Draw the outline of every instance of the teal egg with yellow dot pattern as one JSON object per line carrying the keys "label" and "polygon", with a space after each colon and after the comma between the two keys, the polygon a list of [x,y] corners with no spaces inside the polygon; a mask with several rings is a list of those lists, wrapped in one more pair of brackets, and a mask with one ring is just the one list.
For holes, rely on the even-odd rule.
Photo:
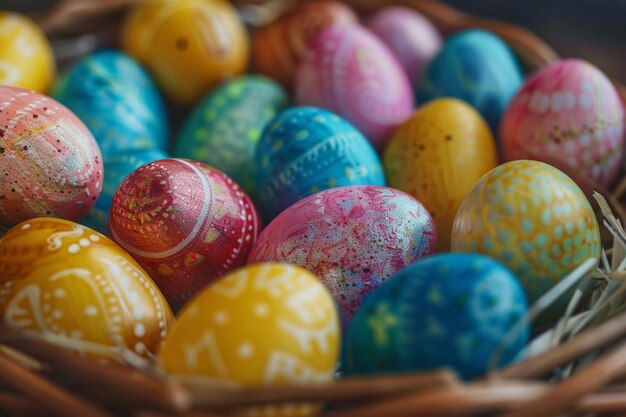
{"label": "teal egg with yellow dot pattern", "polygon": [[471,379],[487,373],[492,356],[499,367],[516,360],[524,350],[529,338],[529,326],[519,327],[519,331],[509,337],[508,333],[527,312],[527,299],[515,276],[499,262],[480,254],[458,254],[446,253],[425,258],[403,269],[384,283],[369,296],[354,317],[346,336],[344,351],[344,372],[348,375],[357,375],[422,371],[445,367],[451,368],[464,378]]}

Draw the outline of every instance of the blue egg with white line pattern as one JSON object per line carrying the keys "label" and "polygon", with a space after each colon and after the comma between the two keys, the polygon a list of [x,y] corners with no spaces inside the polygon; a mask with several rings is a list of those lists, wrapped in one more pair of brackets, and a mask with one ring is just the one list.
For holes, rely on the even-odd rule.
{"label": "blue egg with white line pattern", "polygon": [[511,363],[519,357],[529,340],[529,326],[524,326],[511,340],[504,338],[527,312],[528,308],[526,297],[516,277],[505,267],[491,258],[478,254],[456,254],[446,253],[425,258],[403,269],[383,284],[370,295],[354,316],[344,342],[344,372],[348,375],[412,372],[448,367],[467,380],[478,377],[488,372],[490,359],[505,340],[509,340],[499,354],[498,367]]}

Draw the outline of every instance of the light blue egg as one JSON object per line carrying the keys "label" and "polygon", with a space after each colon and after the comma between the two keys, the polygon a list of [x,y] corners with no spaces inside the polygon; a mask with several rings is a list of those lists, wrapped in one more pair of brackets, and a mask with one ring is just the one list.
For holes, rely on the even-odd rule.
{"label": "light blue egg", "polygon": [[448,39],[439,53],[428,65],[418,80],[416,87],[417,102],[422,104],[431,99],[442,97],[455,97],[465,101],[477,109],[487,121],[494,132],[496,132],[502,115],[510,100],[523,83],[523,73],[516,58],[510,49],[500,38],[489,32],[481,30],[469,30],[456,34]]}
{"label": "light blue egg", "polygon": [[290,205],[316,192],[335,187],[355,185],[386,185],[381,161],[368,140],[350,123],[331,112],[313,107],[295,107],[280,113],[268,124],[258,144],[255,159],[257,178],[257,201],[265,221],[269,221]]}
{"label": "light blue egg", "polygon": [[75,113],[93,133],[101,149],[103,157],[121,152],[151,149],[167,150],[169,132],[166,112],[163,100],[156,86],[145,70],[133,59],[121,52],[113,50],[97,52],[82,59],[61,76],[53,88],[51,95]]}
{"label": "light blue egg", "polygon": [[[421,371],[445,367],[451,368],[464,378],[469,379],[482,375],[488,370],[489,361],[507,334],[527,311],[527,301],[518,280],[501,264],[483,255],[446,253],[426,258],[402,270],[373,292],[357,312],[347,333],[344,350],[346,374],[366,374]],[[499,366],[513,362],[524,349],[529,337],[529,329],[526,325],[505,348]]]}

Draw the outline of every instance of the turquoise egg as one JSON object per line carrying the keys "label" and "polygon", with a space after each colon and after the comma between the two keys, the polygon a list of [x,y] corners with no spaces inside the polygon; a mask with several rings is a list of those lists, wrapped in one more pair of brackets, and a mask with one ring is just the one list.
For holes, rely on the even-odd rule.
{"label": "turquoise egg", "polygon": [[[446,253],[425,258],[403,269],[384,283],[370,295],[354,317],[346,337],[344,349],[345,373],[349,375],[421,371],[445,367],[451,368],[464,378],[469,379],[482,375],[488,370],[489,361],[508,333],[527,312],[527,301],[520,285],[514,275],[497,261],[480,254],[454,254]],[[504,347],[499,366],[513,362],[523,350],[529,339],[529,329],[527,325]]]}
{"label": "turquoise egg", "polygon": [[269,221],[292,204],[310,195],[329,188],[354,185],[372,185],[385,186],[386,182],[381,161],[370,143],[353,125],[331,112],[316,107],[296,107],[284,111],[276,116],[267,126],[258,144],[255,157],[257,184],[257,201],[265,221]]}
{"label": "turquoise egg", "polygon": [[84,122],[94,135],[101,149],[103,157],[122,152],[150,149],[167,150],[169,133],[166,112],[163,100],[155,84],[145,70],[133,59],[121,52],[114,50],[106,50],[94,53],[80,60],[61,76],[54,86],[50,95],[69,108]]}
{"label": "turquoise egg", "polygon": [[250,195],[254,197],[256,188],[254,161],[254,155],[257,143],[265,126],[276,114],[287,106],[288,96],[281,86],[270,79],[262,76],[249,75],[240,77],[225,84],[210,94],[198,104],[186,121],[177,139],[174,156],[193,159],[217,168],[231,177]]}
{"label": "turquoise egg", "polygon": [[442,97],[454,97],[465,101],[477,109],[487,121],[495,133],[502,115],[512,97],[523,83],[523,73],[517,60],[510,48],[499,38],[490,32],[479,30],[469,30],[456,34],[448,39],[441,50],[428,65],[416,83],[416,92],[418,103],[422,104],[432,99]]}

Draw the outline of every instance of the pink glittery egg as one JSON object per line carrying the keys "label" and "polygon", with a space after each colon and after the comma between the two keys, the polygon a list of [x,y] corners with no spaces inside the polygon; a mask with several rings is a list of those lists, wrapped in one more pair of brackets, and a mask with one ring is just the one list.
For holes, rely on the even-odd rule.
{"label": "pink glittery egg", "polygon": [[426,208],[419,202],[408,194],[391,188],[379,186],[349,186],[326,190],[305,198],[284,211],[269,224],[260,236],[250,255],[249,262],[281,262],[302,266],[317,275],[331,291],[338,304],[344,329],[366,295],[402,268],[435,251],[436,235],[434,223]]}
{"label": "pink glittery egg", "polygon": [[626,130],[624,122],[624,106],[616,90],[608,79],[599,69],[584,61],[571,59],[560,61],[541,70],[528,79],[509,105],[503,118],[500,137],[503,154],[506,160],[531,159],[551,163],[566,171],[572,170],[604,185],[610,185],[619,173]]}
{"label": "pink glittery egg", "polygon": [[376,148],[381,149],[386,139],[412,114],[414,103],[413,91],[409,79],[397,59],[379,39],[368,30],[358,25],[333,25],[323,30],[313,41],[308,53],[299,65],[296,75],[295,88],[296,103],[300,105],[310,105],[325,108],[338,114],[354,124],[370,141]]}
{"label": "pink glittery egg", "polygon": [[125,179],[115,194],[110,211],[109,228],[111,237],[131,255],[149,274],[163,292],[173,308],[178,308],[194,294],[221,274],[244,263],[256,239],[260,226],[258,214],[250,199],[235,182],[221,172],[205,164],[185,159],[164,159],[149,163],[137,169]]}
{"label": "pink glittery egg", "polygon": [[10,227],[29,219],[44,216],[75,220],[85,215],[97,200],[102,187],[103,167],[100,150],[90,131],[71,111],[53,99],[36,92],[8,86],[0,86],[0,225]]}

